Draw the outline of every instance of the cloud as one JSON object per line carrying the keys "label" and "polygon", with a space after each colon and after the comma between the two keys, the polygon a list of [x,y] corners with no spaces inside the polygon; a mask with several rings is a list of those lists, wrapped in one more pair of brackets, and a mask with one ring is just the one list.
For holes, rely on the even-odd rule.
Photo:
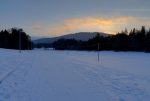
{"label": "cloud", "polygon": [[133,17],[130,17],[126,16],[124,17],[113,17],[109,18],[99,17],[90,17],[78,18],[68,19],[66,20],[62,23],[57,25],[50,28],[49,29],[48,33],[54,35],[58,35],[68,33],[82,31],[96,31],[110,33],[115,33],[119,30],[117,29],[120,28],[124,26],[126,26],[130,23],[129,22],[137,20]]}
{"label": "cloud", "polygon": [[137,17],[127,16],[122,16],[118,17],[92,17],[74,18],[64,20],[62,23],[57,23],[57,25],[53,26],[44,26],[44,24],[40,24],[38,23],[33,25],[32,27],[34,31],[34,32],[42,34],[44,36],[57,36],[66,34],[71,33],[86,31],[93,32],[95,31],[108,33],[113,34],[115,34],[120,31],[126,28],[130,30],[131,29],[135,27],[136,28],[138,28],[144,25],[149,27],[150,25],[150,18]]}

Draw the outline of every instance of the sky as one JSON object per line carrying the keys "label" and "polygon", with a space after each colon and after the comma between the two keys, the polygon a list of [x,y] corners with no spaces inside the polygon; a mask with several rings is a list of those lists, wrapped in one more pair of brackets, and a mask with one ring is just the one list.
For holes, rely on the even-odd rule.
{"label": "sky", "polygon": [[143,25],[147,28],[150,28],[150,0],[0,0],[0,29],[8,29],[13,27],[22,28],[23,28],[25,32],[31,36],[36,37],[36,36],[41,37],[50,37],[79,32],[103,32],[111,34],[115,34],[120,31],[126,29],[139,28]]}

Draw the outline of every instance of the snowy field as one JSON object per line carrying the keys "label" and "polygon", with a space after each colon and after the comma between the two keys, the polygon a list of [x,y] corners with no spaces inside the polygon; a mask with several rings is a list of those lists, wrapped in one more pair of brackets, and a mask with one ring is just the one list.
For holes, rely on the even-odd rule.
{"label": "snowy field", "polygon": [[150,53],[130,52],[100,52],[100,62],[97,61],[97,52],[89,52],[81,51],[83,52],[71,51],[62,51],[44,50],[40,50],[24,51],[20,54],[17,50],[10,50],[0,49],[0,101],[150,101]]}

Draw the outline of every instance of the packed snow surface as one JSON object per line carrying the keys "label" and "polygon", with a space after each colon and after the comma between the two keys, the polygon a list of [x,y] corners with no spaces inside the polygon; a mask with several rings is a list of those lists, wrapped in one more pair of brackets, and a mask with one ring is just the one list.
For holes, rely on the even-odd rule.
{"label": "packed snow surface", "polygon": [[104,51],[100,52],[100,61],[97,60],[97,52],[88,52],[84,51],[80,52],[76,51],[63,51],[45,50],[41,50],[23,51],[20,53],[16,50],[12,50],[0,49],[0,101],[150,101],[150,53],[130,52],[109,52]]}

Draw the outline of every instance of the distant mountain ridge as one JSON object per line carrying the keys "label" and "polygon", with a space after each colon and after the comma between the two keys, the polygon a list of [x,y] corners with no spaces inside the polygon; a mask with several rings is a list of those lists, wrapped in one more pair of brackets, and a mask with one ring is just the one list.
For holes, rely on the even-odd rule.
{"label": "distant mountain ridge", "polygon": [[58,40],[59,39],[73,39],[77,40],[86,41],[96,36],[97,33],[101,34],[100,35],[105,37],[110,35],[110,34],[99,32],[78,32],[80,33],[70,34],[69,34],[61,36],[49,38],[44,38],[38,39],[33,41],[34,44],[49,44],[53,43],[53,42]]}

